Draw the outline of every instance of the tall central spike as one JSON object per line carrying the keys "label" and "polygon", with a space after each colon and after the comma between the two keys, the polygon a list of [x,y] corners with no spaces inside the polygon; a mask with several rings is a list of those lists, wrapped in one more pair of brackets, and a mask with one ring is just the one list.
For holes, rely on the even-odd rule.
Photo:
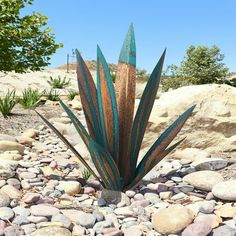
{"label": "tall central spike", "polygon": [[124,180],[125,185],[129,182],[131,177],[130,172],[130,168],[136,168],[130,166],[128,154],[130,145],[131,131],[133,120],[134,109],[135,99],[135,89],[136,67],[136,50],[134,32],[133,25],[131,24],[123,44],[120,54],[117,73],[116,78],[115,87],[119,119],[119,163],[118,163],[121,174]]}

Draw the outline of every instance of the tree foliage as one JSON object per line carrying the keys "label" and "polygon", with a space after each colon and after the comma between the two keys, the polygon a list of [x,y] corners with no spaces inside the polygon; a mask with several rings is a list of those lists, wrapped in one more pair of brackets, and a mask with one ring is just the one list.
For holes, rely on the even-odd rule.
{"label": "tree foliage", "polygon": [[39,13],[34,12],[29,15],[21,16],[21,10],[26,6],[32,4],[33,0],[0,0],[0,67],[0,71],[13,71],[22,73],[29,69],[35,71],[49,65],[50,56],[62,45],[55,42],[55,36],[47,26],[47,17]]}
{"label": "tree foliage", "polygon": [[185,78],[194,78],[195,84],[202,84],[218,82],[216,81],[226,76],[228,72],[228,68],[226,68],[224,62],[223,64],[224,55],[217,46],[213,45],[215,46],[209,47],[203,46],[191,46],[186,50],[186,54],[178,70],[177,76]]}

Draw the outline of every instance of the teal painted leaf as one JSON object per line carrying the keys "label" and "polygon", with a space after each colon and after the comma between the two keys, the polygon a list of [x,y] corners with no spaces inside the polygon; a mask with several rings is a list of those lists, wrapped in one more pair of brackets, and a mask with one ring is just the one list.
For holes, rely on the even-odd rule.
{"label": "teal painted leaf", "polygon": [[[131,134],[131,144],[130,157],[131,162],[130,166],[137,166],[137,162],[138,156],[141,146],[145,131],[151,111],[154,103],[157,91],[159,86],[161,75],[164,59],[166,50],[165,50],[162,55],[156,66],[151,74],[144,91],[139,104],[138,109],[135,116]],[[133,171],[132,175],[133,177],[135,173]]]}
{"label": "teal painted leaf", "polygon": [[84,159],[73,146],[74,145],[71,145],[67,139],[59,132],[57,128],[53,125],[45,118],[39,113],[36,111],[35,111],[39,116],[47,125],[50,129],[51,128],[54,132],[61,140],[75,155],[93,176],[103,185],[103,184],[100,179],[95,173],[92,169],[87,163]]}
{"label": "teal painted leaf", "polygon": [[194,105],[188,109],[183,113],[166,129],[160,136],[148,151],[144,157],[142,161],[146,162],[150,155],[152,155],[154,152],[157,157],[159,153],[166,149],[179,132],[187,120],[191,115],[196,105]]}
{"label": "teal painted leaf", "polygon": [[118,168],[115,162],[109,152],[97,143],[92,140],[90,142],[89,149],[92,159],[93,162],[98,172],[101,177],[106,188],[113,190],[116,190],[121,191],[122,189],[121,183],[122,183]]}
{"label": "teal painted leaf", "polygon": [[136,49],[134,33],[134,28],[132,23],[130,26],[127,34],[122,47],[119,58],[119,62],[125,63],[128,64],[135,66],[136,66]]}
{"label": "teal painted leaf", "polygon": [[126,187],[125,190],[132,188],[139,183],[146,174],[154,167],[165,157],[181,143],[185,138],[184,138],[170,147],[165,150],[164,150],[157,155],[153,155],[156,153],[152,153],[145,161],[141,161],[136,170],[135,177],[131,184]]}
{"label": "teal painted leaf", "polygon": [[117,110],[116,99],[113,84],[108,66],[102,53],[99,47],[97,49],[97,90],[98,104],[102,131],[103,147],[106,148],[114,159],[117,164],[118,161],[118,114]]}
{"label": "teal painted leaf", "polygon": [[87,67],[82,57],[78,51],[77,49],[76,51],[77,63],[77,78],[80,94],[82,104],[86,120],[87,125],[91,138],[95,140],[102,145],[103,145],[101,137],[101,129],[100,118],[98,108],[97,94],[97,90],[93,79],[90,72]]}
{"label": "teal painted leaf", "polygon": [[74,126],[82,139],[87,147],[89,146],[90,139],[91,139],[89,135],[84,127],[78,119],[70,109],[64,104],[62,100],[59,100],[60,103],[63,109],[64,109],[71,121]]}

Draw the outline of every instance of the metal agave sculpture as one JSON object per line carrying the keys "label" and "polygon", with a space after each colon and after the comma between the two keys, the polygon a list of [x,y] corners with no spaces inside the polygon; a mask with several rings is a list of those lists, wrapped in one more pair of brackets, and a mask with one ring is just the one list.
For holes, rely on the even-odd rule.
{"label": "metal agave sculpture", "polygon": [[113,85],[108,65],[99,47],[97,47],[97,87],[83,59],[78,51],[76,51],[77,61],[77,75],[80,94],[88,131],[84,127],[72,111],[60,100],[60,104],[68,115],[89,151],[93,162],[99,175],[99,177],[69,142],[49,121],[39,114],[39,115],[46,123],[74,153],[95,178],[99,180],[104,188],[115,190],[123,191],[133,187],[139,183],[145,175],[179,144],[183,141],[183,139],[169,147],[169,145],[178,133],[192,112],[195,106],[191,107],[180,116],[156,141],[138,164],[138,157],[145,131],[159,85],[165,54],[165,50],[150,76],[142,96],[134,119],[135,94],[136,64],[136,50],[133,26],[131,24],[122,47],[120,54],[115,85]]}

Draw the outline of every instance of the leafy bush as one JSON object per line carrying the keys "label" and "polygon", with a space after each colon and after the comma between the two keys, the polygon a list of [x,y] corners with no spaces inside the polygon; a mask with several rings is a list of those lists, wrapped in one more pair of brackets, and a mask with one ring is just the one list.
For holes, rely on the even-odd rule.
{"label": "leafy bush", "polygon": [[174,77],[167,77],[169,78],[165,78],[161,80],[161,84],[162,86],[161,88],[162,92],[166,92],[171,89],[176,89],[180,87],[189,85],[196,84],[197,80],[196,82],[193,78]]}
{"label": "leafy bush", "polygon": [[50,76],[50,80],[48,81],[47,81],[52,88],[62,89],[68,87],[70,85],[71,81],[71,79],[67,79],[67,77],[66,76],[62,78],[63,77],[59,76],[56,78],[52,78],[54,77]]}
{"label": "leafy bush", "polygon": [[14,107],[17,103],[16,95],[15,94],[15,90],[9,91],[8,89],[8,91],[4,98],[0,98],[0,111],[5,118],[10,115],[11,115],[11,112]]}
{"label": "leafy bush", "polygon": [[48,120],[38,113],[44,121],[72,151],[79,159],[93,176],[100,181],[103,187],[112,190],[124,191],[137,185],[148,172],[155,166],[180,143],[185,139],[181,140],[171,146],[169,146],[172,141],[179,132],[192,112],[195,106],[191,107],[186,111],[167,129],[163,133],[156,141],[138,164],[138,157],[145,131],[159,85],[165,54],[164,52],[149,78],[134,118],[133,120],[135,96],[135,78],[136,54],[133,28],[131,25],[121,51],[119,59],[118,70],[116,81],[121,85],[114,88],[106,61],[99,47],[97,51],[97,88],[87,67],[78,50],[76,50],[77,61],[80,66],[78,68],[78,81],[81,99],[88,128],[88,132],[74,113],[60,100],[60,104],[68,115],[89,151],[93,162],[100,176],[97,175],[84,159],[70,143]]}
{"label": "leafy bush", "polygon": [[22,94],[22,98],[19,99],[19,103],[26,109],[35,108],[40,100],[41,96],[42,98],[42,93],[37,89],[27,88],[26,90],[25,88]]}
{"label": "leafy bush", "polygon": [[69,90],[67,96],[68,100],[70,100],[70,101],[74,99],[76,95],[77,97],[79,94],[79,92],[75,90]]}
{"label": "leafy bush", "polygon": [[192,46],[187,48],[185,57],[181,63],[180,67],[178,69],[178,76],[186,78],[192,77],[190,78],[195,78],[197,84],[201,84],[216,83],[218,79],[224,78],[228,73],[228,69],[223,62],[224,56],[221,52],[219,48],[215,45],[211,47],[201,46]]}
{"label": "leafy bush", "polygon": [[60,97],[60,93],[56,90],[54,89],[52,89],[48,91],[45,91],[44,95],[46,96],[48,100],[53,101],[59,101]]}
{"label": "leafy bush", "polygon": [[143,70],[137,69],[136,72],[136,79],[137,81],[142,83],[147,82],[148,78],[149,80],[149,75],[146,70],[142,69]]}

